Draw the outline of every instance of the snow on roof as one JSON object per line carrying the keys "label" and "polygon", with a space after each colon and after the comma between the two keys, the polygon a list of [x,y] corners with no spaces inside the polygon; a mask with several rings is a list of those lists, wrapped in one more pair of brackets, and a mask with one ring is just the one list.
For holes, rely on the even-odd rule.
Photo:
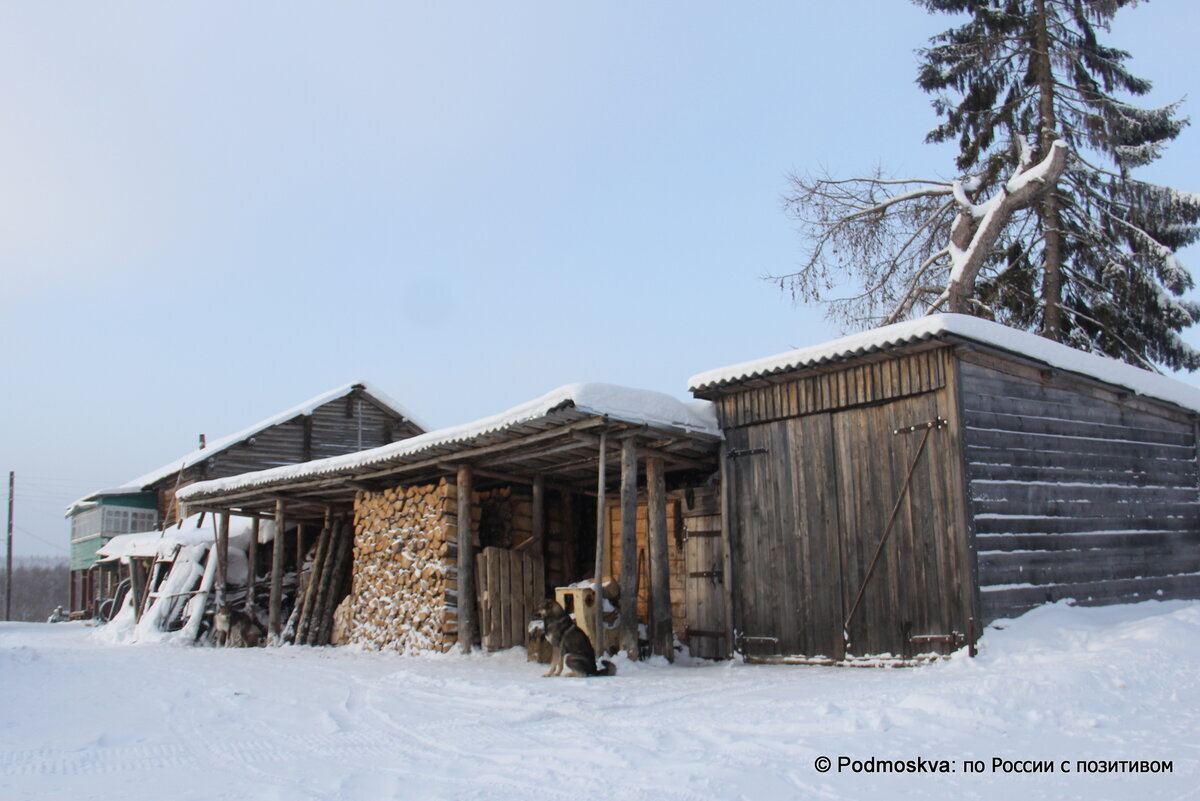
{"label": "snow on roof", "polygon": [[71,503],[66,510],[67,517],[89,507],[88,503],[103,495],[134,494],[140,493],[144,488],[200,462],[268,428],[288,421],[298,416],[310,414],[317,408],[335,399],[346,396],[358,388],[362,388],[369,396],[423,430],[425,426],[415,419],[402,407],[385,394],[366,382],[359,381],[343,385],[276,414],[235,433],[208,443],[204,448],[198,448],[158,468],[128,482],[120,487],[91,493]]}
{"label": "snow on roof", "polygon": [[946,335],[952,335],[1015,353],[1060,369],[1082,374],[1191,409],[1200,410],[1200,389],[1172,378],[1150,372],[1117,360],[1078,350],[1030,333],[971,316],[955,314],[939,314],[920,318],[858,333],[825,343],[698,374],[689,379],[689,390],[699,392],[725,384],[808,367]]}
{"label": "snow on roof", "polygon": [[[212,543],[215,539],[215,532],[212,524],[200,526],[202,515],[194,515],[164,530],[154,530],[116,535],[97,550],[100,562],[110,562],[130,557],[152,558],[161,556],[168,557],[176,545],[191,545]],[[248,518],[232,517],[230,523],[230,541],[238,540],[249,532],[252,524]]]}
{"label": "snow on roof", "polygon": [[175,473],[194,465],[270,427],[284,423],[298,416],[310,414],[317,408],[331,401],[348,395],[357,388],[363,388],[367,394],[423,429],[420,423],[385,395],[364,382],[354,382],[326,392],[230,435],[210,442],[203,448],[198,448],[183,456],[129,482],[122,486],[132,489],[139,490]]}
{"label": "snow on roof", "polygon": [[565,407],[615,420],[714,436],[721,436],[712,405],[706,401],[685,402],[662,393],[601,383],[575,383],[558,388],[538,398],[497,414],[468,423],[442,429],[365,451],[196,483],[181,489],[176,496],[182,500],[200,495],[253,487],[284,480],[320,475],[370,465],[401,456],[419,453],[434,447],[467,440],[546,416]]}

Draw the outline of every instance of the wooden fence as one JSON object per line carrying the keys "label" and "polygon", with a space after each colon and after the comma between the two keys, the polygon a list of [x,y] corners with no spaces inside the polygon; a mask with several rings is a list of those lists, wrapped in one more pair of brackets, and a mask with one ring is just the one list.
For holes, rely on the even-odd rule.
{"label": "wooden fence", "polygon": [[528,623],[536,607],[545,597],[543,568],[541,560],[521,552],[489,546],[476,556],[476,573],[479,590],[479,627],[482,646],[489,652],[526,644]]}

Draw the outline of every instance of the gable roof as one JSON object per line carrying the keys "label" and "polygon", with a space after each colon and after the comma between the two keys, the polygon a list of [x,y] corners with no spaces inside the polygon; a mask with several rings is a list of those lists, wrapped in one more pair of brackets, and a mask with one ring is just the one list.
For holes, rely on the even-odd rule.
{"label": "gable roof", "polygon": [[357,470],[378,465],[401,465],[436,454],[441,458],[444,452],[486,437],[489,441],[509,435],[520,436],[531,422],[563,422],[587,416],[597,417],[715,440],[722,436],[711,404],[705,401],[685,402],[662,393],[602,383],[578,383],[560,387],[540,397],[497,414],[464,424],[441,429],[364,451],[195,483],[179,491],[177,497],[182,500],[333,474],[350,474]]}
{"label": "gable roof", "polygon": [[728,385],[830,363],[935,338],[954,337],[990,346],[1064,370],[1084,375],[1131,390],[1136,393],[1200,411],[1200,388],[1117,360],[1081,351],[1034,334],[968,315],[940,314],[920,318],[862,332],[824,343],[697,374],[688,381],[690,391],[702,395]]}
{"label": "gable roof", "polygon": [[85,503],[106,494],[126,494],[139,492],[168,477],[180,472],[240,443],[271,427],[285,423],[297,417],[310,414],[316,409],[332,401],[360,391],[382,407],[389,410],[423,431],[427,430],[404,409],[382,392],[365,382],[352,382],[328,391],[253,424],[239,431],[208,443],[202,448],[198,448],[116,488],[94,492],[76,501],[68,507],[68,516]]}

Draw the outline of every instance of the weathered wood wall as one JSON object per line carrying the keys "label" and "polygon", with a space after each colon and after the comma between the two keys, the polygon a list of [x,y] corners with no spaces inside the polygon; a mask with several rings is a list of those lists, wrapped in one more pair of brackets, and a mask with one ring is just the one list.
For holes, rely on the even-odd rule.
{"label": "weathered wood wall", "polygon": [[761,386],[747,385],[718,399],[718,412],[722,427],[728,428],[797,417],[823,411],[873,403],[936,390],[944,385],[947,362],[942,351],[933,350],[898,359],[875,354],[853,366],[839,365],[803,377],[772,382],[760,381]]}
{"label": "weathered wood wall", "polygon": [[960,362],[967,468],[970,480],[983,622],[1016,615],[1044,602],[1068,598],[1095,604],[1162,598],[1200,598],[1200,474],[1197,469],[1196,422],[1191,414],[1068,375],[1050,373],[1007,359],[964,350]]}

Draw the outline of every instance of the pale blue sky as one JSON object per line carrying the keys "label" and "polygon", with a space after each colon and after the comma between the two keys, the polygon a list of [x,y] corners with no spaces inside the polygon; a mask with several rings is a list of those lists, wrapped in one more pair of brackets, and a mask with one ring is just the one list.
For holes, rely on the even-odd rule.
{"label": "pale blue sky", "polygon": [[[613,2],[408,3],[394,2],[13,2],[0,5],[0,324],[6,357],[0,407],[0,469],[18,471],[17,554],[66,553],[65,503],[91,489],[124,482],[195,447],[197,433],[221,436],[349,380],[371,380],[432,425],[449,425],[496,412],[570,381],[607,381],[685,395],[687,376],[707,369],[821,341],[840,333],[814,308],[797,308],[759,275],[791,270],[802,247],[780,204],[788,172],[824,167],[846,174],[881,163],[896,173],[947,174],[949,151],[921,144],[935,118],[914,82],[916,48],[951,23],[902,0],[741,4]],[[1200,8],[1193,0],[1155,0],[1119,15],[1110,41],[1134,53],[1134,71],[1155,81],[1154,105],[1197,93],[1193,49]],[[1200,191],[1200,130],[1192,129],[1143,177]],[[1200,273],[1200,254],[1184,253],[1184,262]]]}

